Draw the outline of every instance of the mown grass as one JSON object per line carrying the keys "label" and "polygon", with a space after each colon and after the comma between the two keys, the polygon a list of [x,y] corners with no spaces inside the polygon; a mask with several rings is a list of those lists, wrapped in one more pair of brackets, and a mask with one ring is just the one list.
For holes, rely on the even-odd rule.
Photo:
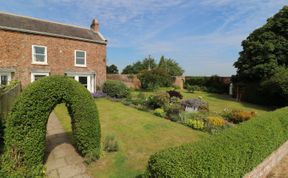
{"label": "mown grass", "polygon": [[[89,165],[88,169],[91,175],[98,178],[104,178],[108,177],[113,178],[124,178],[135,177],[140,174],[142,174],[145,170],[149,156],[158,151],[169,147],[178,146],[185,143],[193,142],[206,136],[206,133],[195,131],[182,125],[178,124],[139,110],[125,106],[121,103],[115,102],[105,99],[97,99],[96,102],[99,112],[101,126],[102,142],[107,134],[114,134],[120,145],[120,149],[118,152],[110,153],[103,152],[103,154],[99,160]],[[64,128],[67,132],[71,132],[70,118],[67,112],[65,105],[58,105],[54,111],[61,122]]]}

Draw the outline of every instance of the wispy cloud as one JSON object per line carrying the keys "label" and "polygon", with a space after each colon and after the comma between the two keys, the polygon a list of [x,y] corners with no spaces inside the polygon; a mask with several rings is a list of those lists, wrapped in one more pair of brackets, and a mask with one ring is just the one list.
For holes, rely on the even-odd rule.
{"label": "wispy cloud", "polygon": [[[67,0],[13,0],[9,1],[0,1],[0,10],[4,10],[31,16],[89,27],[92,18],[97,18],[100,22],[100,28],[103,33],[109,40],[109,51],[108,56],[110,62],[123,66],[123,63],[132,63],[131,59],[138,59],[150,54],[156,56],[165,55],[177,59],[182,66],[184,66],[187,74],[230,74],[235,72],[232,66],[233,62],[238,58],[238,53],[241,49],[241,41],[245,39],[254,29],[259,27],[265,23],[266,19],[276,13],[283,5],[287,4],[287,0],[164,0]],[[123,59],[126,55],[127,60]]]}

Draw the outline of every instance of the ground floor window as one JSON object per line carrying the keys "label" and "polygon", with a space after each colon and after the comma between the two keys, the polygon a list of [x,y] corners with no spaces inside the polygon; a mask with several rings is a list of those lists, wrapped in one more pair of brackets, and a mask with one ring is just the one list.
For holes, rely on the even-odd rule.
{"label": "ground floor window", "polygon": [[0,73],[0,85],[7,85],[11,80],[11,73]]}
{"label": "ground floor window", "polygon": [[49,76],[49,73],[31,73],[31,82],[33,82],[40,79],[40,78],[44,77]]}
{"label": "ground floor window", "polygon": [[70,74],[66,76],[71,77],[73,78],[80,83],[91,92],[94,92],[95,90],[95,79],[94,75],[82,75],[74,74],[76,75]]}

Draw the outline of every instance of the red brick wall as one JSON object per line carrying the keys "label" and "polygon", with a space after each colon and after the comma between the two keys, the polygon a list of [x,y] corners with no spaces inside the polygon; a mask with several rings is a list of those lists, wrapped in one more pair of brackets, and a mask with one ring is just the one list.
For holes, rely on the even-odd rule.
{"label": "red brick wall", "polygon": [[127,87],[137,89],[141,88],[141,82],[137,77],[136,75],[132,75],[116,74],[107,74],[107,80],[119,80],[123,82]]}
{"label": "red brick wall", "polygon": [[[68,39],[46,36],[0,30],[0,68],[14,67],[16,70],[14,77],[15,80],[20,80],[24,87],[31,82],[31,71],[37,69],[45,70],[49,70],[51,75],[64,75],[65,71],[82,72],[96,72],[96,81],[98,86],[103,84],[106,79],[106,45]],[[40,65],[32,64],[32,45],[41,45],[47,47],[47,57],[48,65]],[[74,50],[78,50],[76,49],[86,51],[87,58],[86,59],[87,67],[74,67]]]}

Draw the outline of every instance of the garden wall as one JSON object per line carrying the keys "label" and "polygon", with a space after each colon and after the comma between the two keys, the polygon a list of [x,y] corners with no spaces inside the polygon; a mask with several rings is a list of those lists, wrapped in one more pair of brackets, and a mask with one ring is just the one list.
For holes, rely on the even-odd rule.
{"label": "garden wall", "polygon": [[[118,80],[123,82],[127,87],[137,89],[141,88],[141,82],[137,77],[137,75],[121,74],[107,74],[107,80]],[[175,76],[174,79],[173,85],[177,86],[181,89],[185,88],[184,87],[184,85],[185,77],[179,76]]]}
{"label": "garden wall", "polygon": [[288,142],[287,140],[284,144],[275,151],[260,164],[249,173],[248,173],[243,177],[246,178],[266,178],[275,166],[288,154]]}
{"label": "garden wall", "polygon": [[21,90],[21,85],[19,84],[18,83],[15,87],[2,94],[0,94],[0,119],[5,119],[13,104],[18,95],[20,94]]}
{"label": "garden wall", "polygon": [[136,75],[132,75],[118,74],[107,74],[107,80],[118,80],[123,82],[126,86],[130,88],[139,89],[141,87],[141,83],[139,79],[138,79]]}

